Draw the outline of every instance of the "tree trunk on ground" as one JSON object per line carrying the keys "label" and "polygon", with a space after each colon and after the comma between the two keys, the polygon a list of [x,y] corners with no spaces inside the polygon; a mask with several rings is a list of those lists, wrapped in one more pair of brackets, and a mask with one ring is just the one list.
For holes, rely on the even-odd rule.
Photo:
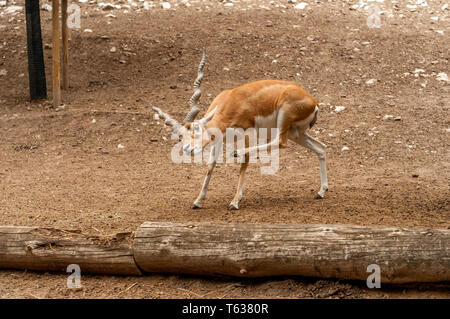
{"label": "tree trunk on ground", "polygon": [[140,274],[133,257],[131,233],[118,234],[113,237],[105,238],[84,236],[78,233],[49,228],[31,227],[0,226],[0,268],[58,271],[66,272],[68,264],[79,264],[82,273],[114,274],[135,275]]}
{"label": "tree trunk on ground", "polygon": [[304,225],[258,224],[196,223],[147,222],[141,225],[136,234],[133,250],[136,262],[143,271],[150,272],[177,273],[207,275],[226,275],[242,277],[255,277],[292,275],[330,278],[366,280],[373,270],[368,271],[368,266],[374,264],[379,266],[382,283],[431,282],[450,281],[450,230],[417,230],[392,227],[367,227],[343,225]]}

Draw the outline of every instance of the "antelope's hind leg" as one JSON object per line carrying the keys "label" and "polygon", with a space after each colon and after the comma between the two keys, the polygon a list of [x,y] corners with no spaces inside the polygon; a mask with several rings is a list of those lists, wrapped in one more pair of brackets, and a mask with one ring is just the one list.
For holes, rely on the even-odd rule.
{"label": "antelope's hind leg", "polygon": [[299,130],[291,129],[289,139],[311,150],[317,154],[319,160],[321,185],[320,189],[318,193],[315,197],[315,199],[324,199],[325,193],[328,189],[328,183],[326,165],[326,153],[324,149],[324,144],[317,140],[309,136],[306,132]]}

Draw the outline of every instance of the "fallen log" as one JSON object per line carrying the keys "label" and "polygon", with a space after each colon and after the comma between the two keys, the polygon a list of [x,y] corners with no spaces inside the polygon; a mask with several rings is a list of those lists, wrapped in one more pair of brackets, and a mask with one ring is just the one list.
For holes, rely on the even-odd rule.
{"label": "fallen log", "polygon": [[136,262],[143,271],[148,272],[207,275],[222,275],[242,277],[255,277],[288,275],[357,280],[366,280],[373,270],[368,271],[368,266],[374,264],[379,266],[382,283],[433,282],[450,281],[450,230],[418,230],[393,227],[369,227],[341,225],[247,224],[212,223],[196,223],[146,222],[137,230],[133,248]]}
{"label": "fallen log", "polygon": [[66,271],[68,265],[73,264],[79,265],[82,273],[139,275],[140,272],[134,261],[132,247],[132,237],[130,232],[108,237],[88,237],[77,232],[60,230],[51,228],[10,226],[0,226],[0,268],[54,271]]}

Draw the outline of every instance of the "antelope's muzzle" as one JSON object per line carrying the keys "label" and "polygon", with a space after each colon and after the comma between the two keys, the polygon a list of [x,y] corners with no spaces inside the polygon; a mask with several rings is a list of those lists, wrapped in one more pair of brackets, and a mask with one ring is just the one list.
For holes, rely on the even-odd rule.
{"label": "antelope's muzzle", "polygon": [[183,152],[188,155],[195,155],[201,152],[203,150],[200,147],[196,146],[193,147],[189,144],[187,144],[183,146]]}

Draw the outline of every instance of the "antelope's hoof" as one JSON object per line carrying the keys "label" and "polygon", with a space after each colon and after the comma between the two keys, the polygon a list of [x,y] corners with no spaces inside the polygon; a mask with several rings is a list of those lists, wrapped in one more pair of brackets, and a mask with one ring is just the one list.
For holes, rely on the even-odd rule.
{"label": "antelope's hoof", "polygon": [[230,204],[228,207],[229,210],[239,210],[238,204]]}
{"label": "antelope's hoof", "polygon": [[238,151],[234,151],[231,155],[232,157],[239,158],[243,156],[243,154]]}
{"label": "antelope's hoof", "polygon": [[317,194],[316,194],[314,198],[315,199],[322,199],[325,197],[323,195]]}
{"label": "antelope's hoof", "polygon": [[194,209],[201,209],[202,208],[200,204],[198,204],[194,203],[191,208]]}

